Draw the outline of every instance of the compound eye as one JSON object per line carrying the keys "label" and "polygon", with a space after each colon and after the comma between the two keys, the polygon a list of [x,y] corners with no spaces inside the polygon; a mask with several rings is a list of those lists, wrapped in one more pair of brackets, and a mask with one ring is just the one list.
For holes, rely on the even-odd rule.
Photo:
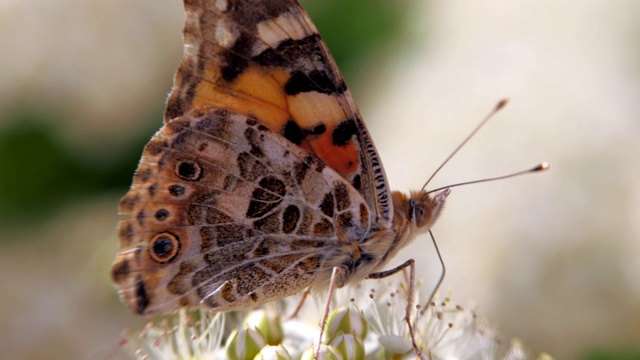
{"label": "compound eye", "polygon": [[175,235],[171,233],[167,232],[163,232],[156,235],[151,239],[150,244],[150,254],[152,258],[156,261],[160,263],[166,263],[174,259],[178,253],[180,246],[179,238]]}
{"label": "compound eye", "polygon": [[431,214],[430,209],[427,209],[424,204],[416,203],[413,209],[413,213],[411,214],[413,217],[411,220],[420,228],[428,224],[431,220]]}

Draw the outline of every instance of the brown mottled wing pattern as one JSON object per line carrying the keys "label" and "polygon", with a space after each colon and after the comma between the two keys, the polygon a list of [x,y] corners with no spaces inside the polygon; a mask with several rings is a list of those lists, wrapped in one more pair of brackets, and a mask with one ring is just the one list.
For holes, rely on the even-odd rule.
{"label": "brown mottled wing pattern", "polygon": [[149,314],[171,311],[179,307],[205,305],[218,310],[242,309],[290,295],[330,275],[336,260],[341,261],[354,243],[368,234],[371,221],[365,201],[355,189],[330,167],[251,117],[222,110],[212,110],[207,112],[193,111],[166,124],[146,146],[131,189],[121,201],[121,212],[130,216],[119,223],[121,250],[112,266],[112,276],[125,303],[136,313]]}
{"label": "brown mottled wing pattern", "polygon": [[393,211],[382,165],[343,79],[311,20],[295,0],[185,0],[187,19],[184,32],[185,50],[165,112],[165,124],[146,147],[130,191],[121,201],[121,212],[129,217],[120,223],[120,249],[112,268],[112,276],[125,303],[136,313],[149,314],[170,311],[179,307],[205,304],[214,309],[227,310],[246,308],[296,293],[309,285],[328,280],[333,266],[344,269],[344,282],[356,269],[360,278],[365,272],[358,264],[361,245],[377,230],[390,228]]}
{"label": "brown mottled wing pattern", "polygon": [[185,0],[187,19],[184,31],[185,50],[165,112],[165,123],[193,109],[205,110],[212,107],[254,117],[259,122],[321,160],[343,177],[364,197],[378,224],[385,228],[390,226],[393,212],[387,181],[376,150],[349,91],[330,53],[307,14],[296,0]]}

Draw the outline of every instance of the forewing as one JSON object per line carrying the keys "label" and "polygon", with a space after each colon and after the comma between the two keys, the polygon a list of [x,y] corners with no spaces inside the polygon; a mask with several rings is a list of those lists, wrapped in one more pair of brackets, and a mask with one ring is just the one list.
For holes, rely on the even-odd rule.
{"label": "forewing", "polygon": [[205,110],[212,107],[250,116],[269,128],[323,161],[349,182],[364,198],[381,226],[389,227],[393,211],[385,174],[377,153],[350,93],[330,53],[307,14],[295,0],[185,0],[187,19],[184,31],[185,50],[165,112],[166,123],[194,109]]}

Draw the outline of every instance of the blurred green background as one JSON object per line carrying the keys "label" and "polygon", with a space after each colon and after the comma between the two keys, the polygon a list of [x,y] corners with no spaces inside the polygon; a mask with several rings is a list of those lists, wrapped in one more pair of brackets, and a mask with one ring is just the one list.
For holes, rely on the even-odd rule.
{"label": "blurred green background", "polygon": [[[459,303],[476,302],[480,314],[496,325],[505,340],[518,336],[532,353],[544,351],[563,359],[640,359],[640,129],[640,3],[628,0],[615,3],[576,0],[444,2],[413,0],[309,0],[304,3],[341,67],[376,141],[394,189],[417,188],[500,97],[511,96],[513,102],[437,176],[434,187],[519,170],[542,160],[552,162],[552,172],[498,183],[455,189],[446,212],[434,229],[449,269],[444,289],[452,289]],[[118,247],[116,232],[118,199],[126,192],[143,146],[161,124],[164,103],[182,52],[183,9],[179,0],[4,0],[0,5],[0,244],[0,281],[6,294],[0,302],[0,354],[4,358],[110,358],[115,354],[122,329],[143,322],[120,305],[107,273]],[[395,261],[418,255],[418,268],[428,287],[439,272],[431,247],[419,239]]]}

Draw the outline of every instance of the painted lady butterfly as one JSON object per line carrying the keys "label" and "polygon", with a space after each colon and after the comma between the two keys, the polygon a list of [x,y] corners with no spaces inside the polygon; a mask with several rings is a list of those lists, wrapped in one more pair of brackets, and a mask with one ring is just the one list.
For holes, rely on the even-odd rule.
{"label": "painted lady butterfly", "polygon": [[146,146],[129,192],[121,200],[120,211],[130,216],[119,223],[120,249],[112,268],[112,277],[125,304],[138,314],[165,313],[181,307],[203,305],[222,311],[248,308],[300,292],[308,286],[327,285],[335,268],[334,286],[340,287],[365,278],[383,277],[413,263],[412,259],[396,269],[381,272],[385,264],[404,246],[435,223],[449,190],[431,198],[424,190],[408,194],[390,191],[380,158],[336,64],[309,17],[295,0],[184,0],[187,15],[184,53],[164,115],[164,125]]}

